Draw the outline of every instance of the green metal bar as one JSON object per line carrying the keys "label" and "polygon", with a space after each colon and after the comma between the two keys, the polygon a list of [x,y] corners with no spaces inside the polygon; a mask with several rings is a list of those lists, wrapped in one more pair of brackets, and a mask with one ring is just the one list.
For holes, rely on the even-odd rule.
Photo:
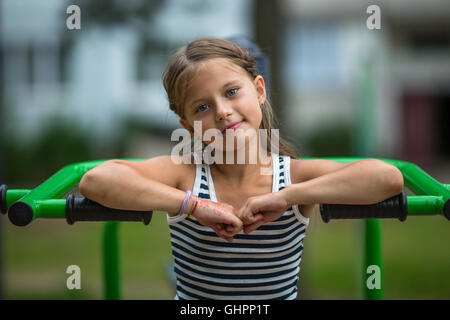
{"label": "green metal bar", "polygon": [[[50,199],[48,200],[36,200],[35,205],[35,209],[34,214],[35,218],[61,219],[65,219],[66,215],[66,199]],[[31,192],[31,190],[25,189],[13,189],[11,190],[7,190],[7,207],[9,208],[13,203],[18,201],[22,198],[27,194]]]}
{"label": "green metal bar", "polygon": [[415,164],[403,161],[397,161],[386,159],[382,159],[382,160],[395,166],[402,172],[406,186],[417,195],[433,195],[437,196],[440,195],[444,197],[444,202],[450,198],[450,190],[444,185],[440,183],[428,174]]}
{"label": "green metal bar", "polygon": [[364,291],[364,298],[367,300],[381,300],[383,297],[383,278],[382,265],[383,267],[382,258],[381,235],[381,227],[379,219],[365,219],[364,224],[364,261],[362,283]]}
{"label": "green metal bar", "polygon": [[[353,154],[366,157],[374,153],[376,138],[375,108],[374,77],[374,61],[369,55],[363,62],[360,68],[360,72],[357,83],[355,106],[356,119],[354,128],[353,143]],[[365,220],[363,225],[364,231],[363,237],[364,245],[363,252],[358,253],[363,255],[365,265],[362,271],[364,275],[360,285],[363,289],[365,299],[374,300],[378,300],[382,299],[382,287],[377,288],[370,287],[366,280],[368,280],[366,272],[368,267],[376,266],[379,270],[379,277],[383,272],[383,268],[381,258],[381,228],[378,219]]]}
{"label": "green metal bar", "polygon": [[408,215],[417,215],[421,216],[426,215],[442,215],[442,212],[444,204],[445,203],[442,196],[407,196],[407,205]]}
{"label": "green metal bar", "polygon": [[[450,198],[450,193],[449,184],[440,183],[415,164],[406,161],[378,158],[376,159],[381,160],[398,168],[402,173],[405,186],[417,195],[415,196],[407,196],[408,204],[408,215],[429,215],[433,214],[444,215],[444,205]],[[303,158],[303,160],[314,159],[322,159],[334,161],[341,163],[347,163],[362,160],[367,158],[355,157],[341,157],[339,158]],[[428,204],[431,212],[427,212],[425,208]],[[419,196],[428,196],[423,198]]]}
{"label": "green metal bar", "polygon": [[9,208],[13,203],[17,201],[24,196],[30,192],[31,192],[31,190],[25,189],[8,189],[6,193],[7,198],[6,199],[7,208]]}
{"label": "green metal bar", "polygon": [[34,214],[36,218],[59,219],[66,219],[66,199],[52,199],[48,200],[36,200],[36,206]]}
{"label": "green metal bar", "polygon": [[[442,196],[421,196],[409,195],[407,198],[408,216],[421,216],[442,215],[443,206],[445,203]],[[36,210],[35,214],[36,218],[52,219],[56,219],[60,218],[65,219],[65,209],[66,199],[51,199],[49,200],[36,200]],[[7,190],[7,199],[8,207],[13,203],[17,201],[25,195],[25,194],[31,190],[21,190],[19,189],[15,190]]]}
{"label": "green metal bar", "polygon": [[[450,199],[450,191],[449,184],[440,183],[414,164],[403,161],[378,158],[381,160],[397,167],[402,173],[405,181],[405,185],[418,196],[408,196],[408,209],[410,215],[420,215],[438,214],[442,214],[443,206],[446,201]],[[51,203],[41,202],[44,200],[53,199],[63,195],[76,185],[84,174],[88,171],[106,160],[97,160],[77,163],[67,166],[59,171],[36,188],[31,190],[25,189],[7,189],[7,207],[18,201],[23,201],[29,203],[34,208],[44,203],[44,209],[51,209]],[[302,158],[302,160],[317,159],[323,159],[343,163],[358,161],[367,158],[355,157],[341,157],[339,158]],[[142,161],[145,159],[122,159],[130,161]],[[46,218],[45,214],[39,213],[39,218]],[[431,206],[427,210],[427,203]],[[426,211],[432,209],[431,213]],[[53,204],[57,205],[58,201]],[[419,204],[422,208],[418,208]]]}
{"label": "green metal bar", "polygon": [[115,222],[107,222],[105,224],[103,240],[103,251],[104,257],[103,261],[104,275],[104,295],[107,300],[120,300],[120,284],[119,261],[118,231],[119,223]]}
{"label": "green metal bar", "polygon": [[[97,160],[93,161],[89,161],[76,163],[65,166],[41,184],[24,195],[18,200],[17,200],[9,207],[15,214],[9,215],[10,219],[14,219],[14,224],[22,226],[27,225],[37,217],[35,213],[38,205],[38,200],[44,200],[58,198],[62,196],[75,187],[85,173],[106,160]],[[128,159],[131,161],[141,161],[141,159]]]}
{"label": "green metal bar", "polygon": [[85,172],[104,161],[90,161],[79,163],[69,165],[61,169],[41,184],[26,194],[16,202],[11,205],[10,209],[18,206],[25,208],[26,214],[21,219],[21,224],[27,224],[34,220],[37,216],[36,215],[39,200],[44,200],[58,198],[62,196],[74,187],[78,183]]}
{"label": "green metal bar", "polygon": [[[443,196],[420,196],[411,195],[407,196],[408,216],[420,216],[443,215],[442,211],[445,203]],[[65,220],[65,199],[52,199],[48,200],[36,200],[36,210],[35,214],[36,218],[55,219],[61,218]],[[7,201],[8,207],[13,203],[17,201],[25,195],[25,194],[30,192],[30,190],[12,189],[7,191]]]}

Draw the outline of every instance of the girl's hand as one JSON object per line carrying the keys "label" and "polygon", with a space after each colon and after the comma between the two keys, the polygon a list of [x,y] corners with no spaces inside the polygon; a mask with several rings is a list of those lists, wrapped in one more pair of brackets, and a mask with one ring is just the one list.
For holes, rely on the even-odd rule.
{"label": "girl's hand", "polygon": [[197,208],[193,216],[203,225],[210,227],[215,231],[217,235],[229,242],[233,241],[233,236],[242,230],[243,223],[236,215],[234,207],[224,203],[220,203],[198,198]]}
{"label": "girl's hand", "polygon": [[255,230],[265,223],[276,220],[288,209],[289,205],[287,201],[277,192],[263,195],[249,198],[237,213],[244,224],[244,232],[247,234]]}

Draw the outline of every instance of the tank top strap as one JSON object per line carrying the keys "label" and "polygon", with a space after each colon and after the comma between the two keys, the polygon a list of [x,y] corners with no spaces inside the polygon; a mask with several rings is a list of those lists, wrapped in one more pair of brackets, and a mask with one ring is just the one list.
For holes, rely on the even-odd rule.
{"label": "tank top strap", "polygon": [[273,192],[279,191],[283,189],[290,184],[290,157],[288,156],[284,156],[276,154],[277,155],[273,154],[274,160],[275,158],[274,165],[274,182],[276,182]]}
{"label": "tank top strap", "polygon": [[[291,178],[290,166],[291,158],[288,156],[283,156],[281,157],[280,158],[280,179],[279,177],[280,185],[279,190],[281,190],[288,186],[292,183]],[[309,218],[304,217],[301,213],[298,205],[292,205],[291,207],[294,213],[297,217],[300,222],[306,225],[310,224],[309,223]]]}
{"label": "tank top strap", "polygon": [[199,158],[199,155],[193,152],[194,162],[196,166],[196,173],[192,193],[197,196],[204,199],[210,199],[210,190],[209,185],[210,185],[209,181],[208,168],[207,164],[202,163],[201,158]]}
{"label": "tank top strap", "polygon": [[280,186],[279,190],[283,189],[290,184],[290,169],[289,171],[290,165],[290,157],[288,156],[280,156],[279,159],[280,159],[280,163],[279,167],[280,171],[279,176],[279,180]]}

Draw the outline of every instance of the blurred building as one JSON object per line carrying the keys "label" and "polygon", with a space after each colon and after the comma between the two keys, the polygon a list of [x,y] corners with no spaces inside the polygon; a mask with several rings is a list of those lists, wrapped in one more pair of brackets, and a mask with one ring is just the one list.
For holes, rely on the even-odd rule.
{"label": "blurred building", "polygon": [[[1,80],[4,87],[5,106],[7,117],[5,132],[26,138],[35,136],[52,114],[58,113],[80,126],[100,145],[106,145],[115,139],[122,129],[123,118],[142,123],[157,133],[152,140],[144,136],[131,149],[130,155],[147,157],[168,152],[167,141],[171,131],[179,126],[177,117],[169,110],[161,81],[163,71],[174,49],[197,37],[206,36],[228,37],[239,34],[253,38],[255,4],[263,6],[263,2],[232,0],[225,1],[181,0],[165,0],[148,22],[134,19],[109,25],[94,24],[87,8],[81,6],[81,30],[67,30],[66,25],[66,7],[76,1],[47,0],[38,2],[30,0],[3,0],[0,4],[0,18],[4,64]],[[285,101],[283,121],[298,140],[302,141],[317,132],[339,124],[350,125],[358,121],[358,101],[363,80],[369,78],[373,91],[372,121],[366,132],[373,131],[373,156],[395,157],[426,164],[450,157],[449,133],[450,57],[450,2],[442,0],[351,1],[280,0],[283,24],[281,30],[272,30],[284,39],[282,66]],[[381,30],[368,30],[366,23],[369,15],[366,10],[373,3],[381,8]],[[121,6],[133,6],[143,1],[121,2]],[[150,40],[143,50],[142,33]]]}
{"label": "blurred building", "polygon": [[[450,157],[450,100],[450,2],[443,0],[422,1],[418,0],[375,1],[285,0],[286,28],[285,38],[286,50],[285,76],[290,108],[289,125],[302,137],[331,126],[337,122],[350,123],[357,121],[358,93],[362,75],[371,76],[373,85],[373,106],[374,154],[405,159],[424,165],[429,165],[438,161],[448,161]],[[365,11],[370,4],[377,4],[381,11],[381,30],[370,30],[365,23],[370,14]]]}
{"label": "blurred building", "polygon": [[[145,56],[141,52],[141,40],[134,24],[112,23],[108,25],[95,24],[88,20],[89,9],[80,4],[81,14],[81,30],[68,30],[66,26],[66,7],[79,1],[46,0],[41,2],[29,0],[5,0],[0,3],[0,19],[5,68],[0,80],[4,84],[6,123],[2,123],[7,134],[13,134],[26,140],[37,135],[50,116],[57,114],[72,121],[74,125],[82,128],[98,145],[106,147],[116,139],[125,118],[143,122],[149,127],[164,132],[164,140],[161,145],[166,144],[172,130],[180,126],[176,116],[169,109],[162,83],[162,74],[170,56],[176,48],[198,37],[205,36],[227,37],[233,35],[251,36],[253,23],[251,19],[252,1],[233,0],[229,1],[177,0],[163,1],[157,12],[152,14],[153,19],[138,26],[141,32],[148,33],[158,46],[147,48]],[[161,154],[156,136],[149,145],[139,147],[145,149],[140,155]],[[140,1],[135,1],[121,6],[133,6]],[[111,6],[118,5],[111,1]]]}

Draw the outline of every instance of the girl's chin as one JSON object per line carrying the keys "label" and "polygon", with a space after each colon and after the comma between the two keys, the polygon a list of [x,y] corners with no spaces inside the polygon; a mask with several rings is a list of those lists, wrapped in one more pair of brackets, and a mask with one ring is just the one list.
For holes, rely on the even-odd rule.
{"label": "girl's chin", "polygon": [[[251,142],[256,143],[258,142],[253,138],[255,137],[247,136],[236,139],[236,137],[232,140],[234,140],[231,144],[228,140],[228,144],[227,145],[226,135],[224,140],[222,144],[216,144],[212,143],[208,145],[209,148],[213,148],[218,151],[221,152],[232,152],[241,150],[250,149],[251,143]],[[229,135],[228,138],[231,138],[231,135]]]}

